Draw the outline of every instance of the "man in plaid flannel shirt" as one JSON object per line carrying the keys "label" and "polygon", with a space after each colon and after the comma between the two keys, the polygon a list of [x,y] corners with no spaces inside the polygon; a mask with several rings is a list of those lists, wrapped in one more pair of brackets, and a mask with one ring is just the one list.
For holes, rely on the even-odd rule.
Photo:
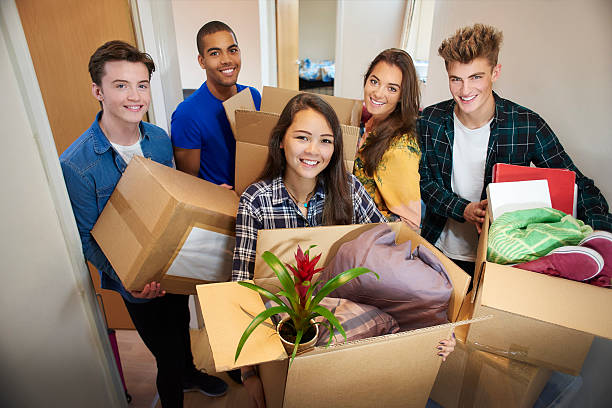
{"label": "man in plaid flannel shirt", "polygon": [[444,58],[449,80],[449,86],[453,99],[425,108],[419,122],[422,156],[420,169],[421,179],[421,192],[426,208],[422,231],[423,237],[433,243],[468,273],[473,274],[478,237],[484,218],[487,203],[485,187],[492,181],[492,168],[495,163],[505,163],[528,166],[532,163],[539,167],[565,168],[575,172],[578,189],[578,218],[596,229],[612,231],[612,219],[607,202],[592,181],[578,170],[551,129],[539,115],[519,105],[500,97],[492,91],[492,84],[499,78],[501,67],[497,62],[502,33],[493,27],[477,24],[457,30],[453,36],[443,41],[437,53]]}

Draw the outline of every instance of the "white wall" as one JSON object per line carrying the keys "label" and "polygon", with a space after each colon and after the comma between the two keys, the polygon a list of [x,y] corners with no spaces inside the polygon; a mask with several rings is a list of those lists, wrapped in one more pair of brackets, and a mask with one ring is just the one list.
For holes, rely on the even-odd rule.
{"label": "white wall", "polygon": [[299,59],[309,58],[313,61],[320,60],[334,60],[335,54],[336,30],[336,18],[337,0],[299,0]]}
{"label": "white wall", "polygon": [[359,0],[338,0],[337,22],[338,38],[336,45],[336,74],[334,92],[335,96],[359,99],[363,99],[363,77],[371,60],[384,49],[400,46],[401,32],[405,7],[405,0],[379,0],[375,2]]}
{"label": "white wall", "polygon": [[572,0],[543,1],[539,0],[502,0],[493,2],[445,0],[437,2],[433,28],[428,80],[423,96],[423,106],[449,98],[448,81],[443,61],[437,54],[437,49],[442,40],[460,27],[478,22],[494,25],[505,32],[499,61],[502,65],[502,75],[495,88],[500,95],[538,112],[552,128],[580,170],[595,181],[606,197],[609,204],[612,204],[612,130],[609,119],[612,105],[612,2],[605,0],[586,0],[578,3]]}
{"label": "white wall", "polygon": [[172,5],[178,52],[178,60],[180,68],[181,82],[184,89],[198,89],[206,78],[205,71],[201,69],[197,61],[196,35],[201,26],[212,20],[218,20],[226,23],[235,31],[241,52],[242,62],[241,71],[239,75],[239,83],[252,86],[260,90],[262,81],[261,62],[261,51],[259,21],[259,2],[254,0],[172,0]]}
{"label": "white wall", "polygon": [[127,407],[106,334],[96,303],[90,278],[82,255],[77,231],[70,207],[49,125],[14,1],[5,1],[0,4],[0,76],[3,86],[0,95],[0,118],[3,147],[0,153],[0,166],[2,199],[0,203],[0,268],[2,272],[3,288],[0,298],[0,319],[2,326],[0,340],[0,355],[2,370],[0,405],[4,407]]}

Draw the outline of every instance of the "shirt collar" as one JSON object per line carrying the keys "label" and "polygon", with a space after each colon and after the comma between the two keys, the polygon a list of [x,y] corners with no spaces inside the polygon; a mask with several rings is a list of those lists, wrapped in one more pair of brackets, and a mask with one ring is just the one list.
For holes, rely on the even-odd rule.
{"label": "shirt collar", "polygon": [[[283,201],[288,200],[292,201],[292,199],[289,195],[287,191],[281,176],[278,176],[272,180],[271,189],[272,187],[272,205],[280,205]],[[319,181],[314,195],[312,196],[321,199],[325,199],[325,192],[323,186],[323,182]]]}
{"label": "shirt collar", "polygon": [[[90,132],[93,138],[94,147],[94,151],[98,154],[103,154],[111,148],[111,144],[99,125],[99,121],[102,115],[103,111],[100,111],[96,116],[94,121],[90,128]],[[143,125],[142,120],[139,124],[139,130],[143,140],[149,140],[150,136],[147,130]]]}

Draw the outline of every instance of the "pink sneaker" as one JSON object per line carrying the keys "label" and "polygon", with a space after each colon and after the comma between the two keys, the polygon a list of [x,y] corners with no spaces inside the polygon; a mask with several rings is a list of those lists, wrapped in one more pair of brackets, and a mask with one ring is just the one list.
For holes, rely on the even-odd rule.
{"label": "pink sneaker", "polygon": [[604,258],[596,251],[587,247],[577,246],[565,246],[554,249],[546,255],[536,260],[520,264],[514,265],[514,267],[531,271],[578,281],[586,281],[594,278],[601,272],[604,265]]}
{"label": "pink sneaker", "polygon": [[604,261],[604,265],[600,274],[588,282],[593,285],[610,287],[612,278],[612,233],[604,231],[594,231],[582,240],[578,245],[595,250],[601,255]]}

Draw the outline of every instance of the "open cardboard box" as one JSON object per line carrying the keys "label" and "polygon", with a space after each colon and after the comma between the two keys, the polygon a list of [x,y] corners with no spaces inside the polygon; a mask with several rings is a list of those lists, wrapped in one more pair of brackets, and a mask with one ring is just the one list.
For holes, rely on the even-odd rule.
{"label": "open cardboard box", "polygon": [[204,278],[226,274],[225,280],[229,280],[235,240],[234,235],[238,198],[235,192],[136,155],[131,161],[112,194],[93,229],[92,234],[124,285],[129,290],[140,290],[151,281],[161,282],[162,288],[172,293],[195,294],[195,284],[210,282]]}
{"label": "open cardboard box", "polygon": [[[225,110],[236,140],[236,162],[235,191],[240,195],[251,184],[257,180],[265,165],[268,155],[268,144],[271,132],[278,120],[280,114],[288,101],[300,92],[271,87],[264,87],[262,97],[261,110],[256,112],[250,91],[246,89],[223,102]],[[331,105],[338,116],[343,131],[343,145],[345,165],[348,171],[352,173],[353,161],[356,153],[359,134],[359,124],[362,108],[362,101],[325,95],[318,95]]]}
{"label": "open cardboard box", "polygon": [[495,315],[495,319],[470,327],[466,342],[482,350],[578,376],[595,334],[612,340],[612,323],[608,311],[612,309],[612,290],[578,282],[493,263],[486,260],[488,233],[490,221],[487,213],[479,241],[476,264],[475,288],[472,292],[471,302],[466,302],[465,307],[472,310],[469,316]]}
{"label": "open cardboard box", "polygon": [[[437,342],[449,336],[455,327],[472,321],[457,322],[457,317],[469,284],[470,277],[430,244],[402,223],[394,223],[390,226],[395,230],[397,243],[411,240],[414,247],[419,244],[425,245],[439,257],[451,277],[454,287],[447,314],[451,323],[427,328],[340,344],[325,348],[316,348],[297,356],[289,369],[287,355],[271,323],[264,323],[255,330],[247,341],[238,360],[234,361],[237,344],[243,332],[254,316],[264,309],[264,303],[257,293],[234,282],[198,285],[197,289],[216,372],[225,371],[241,366],[258,365],[268,408],[325,406],[344,407],[424,407],[442,360],[434,353]],[[342,243],[352,240],[377,224],[334,226],[292,229],[260,230],[257,243],[254,282],[277,293],[278,285],[277,278],[260,256],[265,251],[272,251],[282,262],[292,262],[298,244],[304,248],[316,243],[315,253],[322,253],[322,265],[328,265]]]}
{"label": "open cardboard box", "polygon": [[441,366],[431,393],[430,398],[445,408],[469,407],[476,408],[531,408],[547,383],[552,373],[550,369],[536,366],[483,351],[478,350],[465,343],[465,337],[467,333],[467,326],[461,326],[456,329],[457,344],[454,351]]}

